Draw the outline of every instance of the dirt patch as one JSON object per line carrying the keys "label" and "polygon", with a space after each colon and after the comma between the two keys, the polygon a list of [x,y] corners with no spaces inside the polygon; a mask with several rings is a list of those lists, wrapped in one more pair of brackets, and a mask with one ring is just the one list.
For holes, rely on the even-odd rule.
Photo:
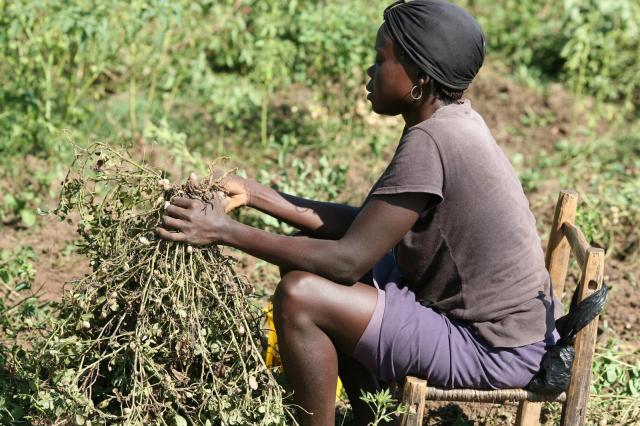
{"label": "dirt patch", "polygon": [[484,118],[498,143],[509,155],[519,153],[524,155],[537,154],[542,150],[551,151],[558,140],[569,136],[574,127],[587,124],[580,121],[574,113],[575,99],[558,84],[551,85],[543,91],[520,84],[508,76],[508,71],[491,62],[485,65],[470,87],[466,95],[471,101],[473,106]]}
{"label": "dirt patch", "polygon": [[610,290],[605,311],[601,318],[600,330],[602,334],[599,340],[604,341],[617,336],[625,347],[630,350],[637,350],[640,346],[640,289],[638,283],[638,277],[640,277],[640,265],[630,265],[615,259],[606,259],[605,264],[605,275],[604,279]]}
{"label": "dirt patch", "polygon": [[444,402],[429,402],[424,424],[429,426],[444,425],[453,425],[457,426],[478,424],[483,425],[513,425],[517,408],[514,404],[501,405],[497,404],[471,404]]}
{"label": "dirt patch", "polygon": [[87,259],[76,253],[73,243],[76,238],[75,226],[67,222],[59,222],[54,216],[43,216],[38,219],[39,227],[25,230],[18,230],[7,227],[0,237],[0,249],[12,249],[18,246],[28,246],[32,247],[37,256],[34,266],[36,271],[33,289],[45,300],[59,300],[65,283],[78,278],[90,271]]}

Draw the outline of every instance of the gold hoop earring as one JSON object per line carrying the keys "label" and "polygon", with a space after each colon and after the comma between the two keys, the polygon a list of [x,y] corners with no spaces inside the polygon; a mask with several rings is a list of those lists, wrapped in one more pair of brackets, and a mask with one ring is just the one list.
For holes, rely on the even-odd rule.
{"label": "gold hoop earring", "polygon": [[[416,101],[421,100],[423,93],[422,87],[417,85],[414,85],[411,90],[410,95],[412,99]],[[414,94],[415,89],[419,89],[419,95]]]}

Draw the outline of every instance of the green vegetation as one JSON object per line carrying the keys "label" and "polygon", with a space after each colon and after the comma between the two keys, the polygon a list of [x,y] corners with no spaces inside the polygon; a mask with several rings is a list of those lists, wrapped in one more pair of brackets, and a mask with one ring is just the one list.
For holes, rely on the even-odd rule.
{"label": "green vegetation", "polygon": [[[241,172],[286,191],[314,198],[359,204],[396,143],[401,128],[399,121],[373,117],[363,95],[367,68],[372,61],[375,34],[388,1],[230,0],[143,0],[101,2],[94,0],[0,1],[0,191],[0,224],[5,234],[19,237],[37,232],[42,223],[41,214],[53,208],[73,152],[71,141],[82,146],[103,140],[123,146],[163,171],[170,180],[182,180],[191,169],[203,173],[212,158],[228,155]],[[609,282],[614,297],[619,287],[636,293],[640,237],[636,228],[640,220],[640,126],[638,106],[640,99],[640,52],[636,46],[640,27],[640,4],[634,0],[568,0],[564,2],[523,0],[459,0],[476,15],[485,29],[489,54],[487,67],[495,66],[504,80],[540,92],[557,90],[574,94],[571,104],[560,107],[528,105],[520,117],[500,124],[526,139],[542,134],[535,131],[553,126],[564,107],[570,109],[569,131],[530,141],[527,150],[512,157],[543,230],[549,219],[550,207],[560,187],[574,187],[582,194],[579,221],[593,242],[607,248],[608,259],[622,274]],[[34,407],[29,396],[38,382],[24,349],[23,332],[44,327],[51,307],[33,298],[35,271],[43,254],[9,240],[0,251],[0,422],[18,422]],[[602,407],[623,416],[637,415],[638,367],[638,347],[620,352],[617,345],[624,336],[599,351],[595,366],[591,421],[616,422]],[[240,212],[241,220],[267,229],[290,232],[290,228],[261,214]],[[489,107],[501,96],[515,96],[496,89],[487,102]]]}
{"label": "green vegetation", "polygon": [[590,95],[601,101],[613,101],[618,103],[624,111],[636,111],[640,95],[640,78],[634,70],[640,60],[637,45],[637,38],[640,31],[640,3],[633,0],[567,0],[562,2],[549,0],[536,1],[502,0],[468,0],[460,2],[476,13],[487,35],[489,48],[500,55],[503,60],[523,74],[555,80],[560,79],[577,93]]}
{"label": "green vegetation", "polygon": [[578,223],[588,239],[607,249],[608,255],[632,263],[637,262],[639,254],[640,235],[633,230],[640,221],[640,211],[634,207],[640,199],[640,133],[625,133],[621,135],[603,135],[587,143],[575,143],[565,139],[557,140],[551,153],[543,150],[538,155],[526,162],[529,166],[522,169],[520,177],[526,190],[536,193],[544,182],[550,179],[557,181],[559,187],[576,189],[582,197],[582,204],[578,212]]}
{"label": "green vegetation", "polygon": [[621,424],[632,423],[640,410],[640,404],[638,400],[640,395],[640,366],[636,361],[640,355],[640,351],[628,353],[621,351],[614,342],[610,342],[608,346],[600,349],[596,355],[594,363],[594,369],[597,373],[591,389],[594,398],[590,402],[590,407],[603,419],[616,422]]}
{"label": "green vegetation", "polygon": [[391,421],[400,415],[408,412],[408,408],[397,401],[392,397],[391,393],[387,388],[374,394],[370,392],[362,392],[361,398],[370,408],[374,414],[374,419],[370,424],[373,426],[377,426]]}
{"label": "green vegetation", "polygon": [[12,424],[22,419],[25,414],[25,408],[29,406],[28,398],[31,392],[34,378],[32,360],[28,358],[20,342],[25,331],[33,332],[42,328],[48,311],[46,305],[40,304],[31,289],[35,275],[34,262],[37,258],[32,248],[27,246],[19,246],[12,250],[0,250],[0,424]]}

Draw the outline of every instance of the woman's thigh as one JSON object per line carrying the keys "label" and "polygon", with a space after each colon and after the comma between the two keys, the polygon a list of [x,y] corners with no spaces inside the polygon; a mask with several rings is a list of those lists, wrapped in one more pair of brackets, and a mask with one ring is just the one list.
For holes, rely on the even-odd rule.
{"label": "woman's thigh", "polygon": [[545,350],[545,342],[539,342],[519,348],[491,348],[477,335],[469,325],[451,320],[446,316],[420,304],[416,299],[415,294],[392,279],[383,286],[385,305],[380,326],[375,332],[366,331],[354,351],[354,357],[367,366],[381,379],[387,381],[397,381],[408,375],[424,376],[432,385],[454,388],[476,388],[481,389],[519,387],[525,386],[537,371]]}

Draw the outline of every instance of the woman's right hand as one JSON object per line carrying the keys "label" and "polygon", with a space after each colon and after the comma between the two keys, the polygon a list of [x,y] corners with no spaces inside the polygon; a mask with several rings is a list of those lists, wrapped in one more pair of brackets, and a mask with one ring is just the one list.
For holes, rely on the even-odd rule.
{"label": "woman's right hand", "polygon": [[224,207],[226,214],[238,207],[244,206],[250,204],[251,196],[249,189],[249,180],[237,175],[229,175],[223,179],[220,183],[227,197]]}

